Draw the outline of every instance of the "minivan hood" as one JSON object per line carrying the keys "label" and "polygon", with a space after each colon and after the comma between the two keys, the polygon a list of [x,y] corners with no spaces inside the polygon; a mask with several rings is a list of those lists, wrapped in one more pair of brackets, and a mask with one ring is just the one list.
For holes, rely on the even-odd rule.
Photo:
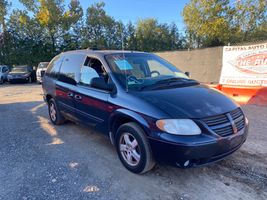
{"label": "minivan hood", "polygon": [[201,85],[196,85],[187,87],[183,87],[167,89],[146,91],[135,93],[140,97],[147,102],[152,104],[166,113],[172,118],[203,118],[216,115],[222,114],[233,110],[237,108],[238,104],[222,93],[205,85],[199,84]]}

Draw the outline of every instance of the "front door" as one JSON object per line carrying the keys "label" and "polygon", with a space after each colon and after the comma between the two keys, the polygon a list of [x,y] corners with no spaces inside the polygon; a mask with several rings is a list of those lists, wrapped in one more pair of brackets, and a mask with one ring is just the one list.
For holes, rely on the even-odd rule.
{"label": "front door", "polygon": [[75,101],[75,104],[77,115],[82,122],[84,123],[102,130],[101,126],[102,127],[103,127],[107,126],[105,125],[107,121],[108,115],[108,106],[107,101],[109,94],[105,92],[91,88],[87,88],[83,86],[81,86],[76,89],[74,97]]}
{"label": "front door", "polygon": [[105,132],[107,125],[106,125],[109,113],[108,110],[108,103],[107,101],[110,94],[108,91],[98,89],[90,87],[90,82],[92,78],[101,76],[108,80],[107,75],[101,63],[98,59],[94,58],[88,58],[81,70],[81,75],[80,80],[76,89],[74,96],[76,110],[79,120],[88,125],[96,127],[99,130]]}

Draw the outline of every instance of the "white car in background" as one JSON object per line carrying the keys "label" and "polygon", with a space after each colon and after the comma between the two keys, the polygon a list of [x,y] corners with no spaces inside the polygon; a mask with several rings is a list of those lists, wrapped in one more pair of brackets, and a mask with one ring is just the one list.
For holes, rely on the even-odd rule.
{"label": "white car in background", "polygon": [[7,76],[9,72],[9,70],[8,66],[2,65],[0,65],[0,84],[3,84],[6,80],[7,82]]}
{"label": "white car in background", "polygon": [[43,77],[49,63],[50,62],[41,62],[41,64],[40,62],[36,71],[37,83],[42,83],[42,77]]}

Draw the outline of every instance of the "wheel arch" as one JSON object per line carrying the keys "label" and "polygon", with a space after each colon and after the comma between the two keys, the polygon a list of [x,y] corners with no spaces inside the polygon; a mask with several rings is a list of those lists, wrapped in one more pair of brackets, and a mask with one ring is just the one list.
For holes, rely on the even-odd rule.
{"label": "wheel arch", "polygon": [[134,122],[138,124],[144,131],[146,135],[148,135],[149,127],[149,125],[147,121],[139,114],[133,111],[125,109],[119,109],[112,113],[108,123],[109,133],[110,139],[112,144],[114,144],[115,136],[118,128],[122,125],[129,122]]}
{"label": "wheel arch", "polygon": [[49,94],[46,94],[45,99],[46,97],[46,100],[47,104],[50,100],[51,98],[52,100],[53,96]]}

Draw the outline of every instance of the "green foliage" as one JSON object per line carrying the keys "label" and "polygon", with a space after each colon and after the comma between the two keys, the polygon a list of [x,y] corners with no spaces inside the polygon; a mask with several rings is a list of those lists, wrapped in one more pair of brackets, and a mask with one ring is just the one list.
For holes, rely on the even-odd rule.
{"label": "green foliage", "polygon": [[50,61],[52,57],[61,52],[76,49],[86,48],[115,49],[121,49],[147,51],[158,51],[175,50],[194,47],[204,47],[222,45],[234,42],[238,42],[261,39],[267,39],[266,0],[241,0],[233,2],[228,0],[191,0],[185,7],[182,14],[187,28],[186,33],[186,37],[180,34],[176,24],[170,24],[160,23],[155,19],[145,19],[139,20],[135,25],[131,22],[124,24],[106,13],[105,8],[105,3],[101,2],[90,5],[84,12],[80,4],[79,0],[70,0],[67,6],[64,0],[20,0],[26,9],[9,11],[11,4],[9,0],[0,0],[0,64],[25,64],[36,65],[42,61]]}
{"label": "green foliage", "polygon": [[137,24],[136,30],[137,48],[146,51],[154,51],[167,50],[171,50],[178,49],[183,47],[181,43],[177,42],[180,38],[178,32],[177,27],[173,24],[170,26],[166,24],[159,24],[157,20],[153,19],[147,19],[143,20],[139,20]]}
{"label": "green foliage", "polygon": [[198,46],[196,47],[202,46],[203,47],[223,45],[234,42],[236,43],[250,40],[265,39],[267,38],[266,31],[266,0],[240,0],[233,3],[228,0],[220,1],[222,0],[191,0],[184,8],[182,15],[183,15],[185,24],[186,24],[189,41],[191,47]]}
{"label": "green foliage", "polygon": [[[85,26],[85,42],[86,46],[91,47],[106,48],[110,49],[118,47],[116,45],[120,39],[121,37],[123,26],[120,22],[116,22],[114,18],[107,15],[104,9],[105,4],[103,2],[94,4],[87,9],[86,19]],[[120,35],[119,38],[115,36]]]}
{"label": "green foliage", "polygon": [[241,41],[248,41],[254,38],[259,39],[266,39],[267,37],[267,4],[266,0],[241,0],[236,3],[235,12],[235,16],[234,25],[236,28],[236,37]]}
{"label": "green foliage", "polygon": [[158,21],[153,19],[141,20],[135,25],[130,22],[126,25],[110,16],[105,11],[105,4],[102,2],[93,4],[87,8],[85,15],[79,1],[77,0],[71,0],[68,6],[65,7],[64,0],[19,0],[25,6],[26,10],[13,10],[8,20],[8,33],[2,37],[2,43],[0,43],[0,63],[11,64],[27,64],[36,65],[41,61],[49,61],[55,55],[62,51],[85,48],[116,49],[122,49],[148,51],[157,51],[179,49],[185,47],[184,38],[180,37],[178,30],[175,24],[168,25],[158,23]]}
{"label": "green foliage", "polygon": [[9,6],[10,8],[11,3],[10,3],[6,0],[0,0],[0,30],[2,29],[4,33],[6,30],[6,17],[8,13],[7,14],[8,10]]}
{"label": "green foliage", "polygon": [[230,9],[228,5],[229,1],[228,0],[224,1],[218,0],[191,0],[189,4],[184,7],[183,14],[184,20],[187,27],[188,33],[195,37],[196,41],[200,42],[206,46],[211,46],[220,45],[229,39],[230,35],[230,28],[227,20],[227,13]]}

